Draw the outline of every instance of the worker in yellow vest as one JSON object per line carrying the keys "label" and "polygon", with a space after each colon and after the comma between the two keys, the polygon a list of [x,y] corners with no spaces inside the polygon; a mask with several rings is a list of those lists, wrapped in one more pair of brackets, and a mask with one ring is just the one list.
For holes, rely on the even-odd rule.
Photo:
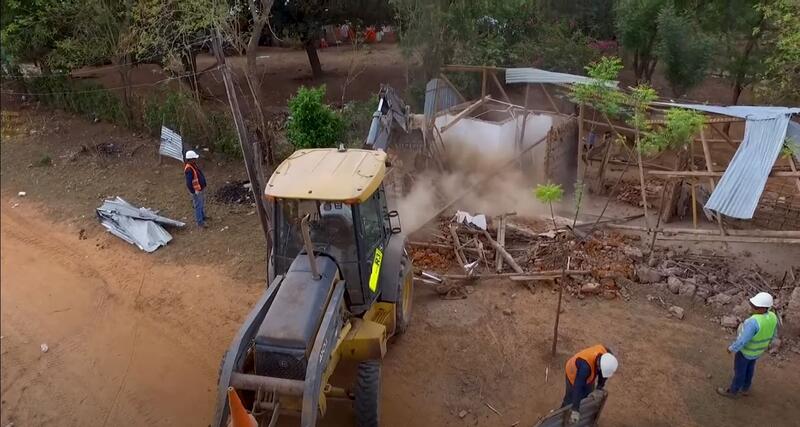
{"label": "worker in yellow vest", "polygon": [[612,376],[618,367],[618,361],[608,348],[600,343],[580,351],[568,360],[565,367],[566,379],[566,391],[561,408],[571,404],[570,422],[574,424],[580,421],[580,402],[594,390],[596,379],[598,389],[604,389],[606,380]]}
{"label": "worker in yellow vest", "polygon": [[776,333],[778,320],[777,316],[774,311],[770,310],[773,304],[773,298],[769,293],[760,292],[749,300],[753,314],[740,325],[737,340],[728,347],[728,353],[734,353],[734,374],[732,382],[729,388],[716,388],[719,394],[726,397],[735,398],[740,395],[747,396],[750,390],[756,362],[761,355],[767,350]]}

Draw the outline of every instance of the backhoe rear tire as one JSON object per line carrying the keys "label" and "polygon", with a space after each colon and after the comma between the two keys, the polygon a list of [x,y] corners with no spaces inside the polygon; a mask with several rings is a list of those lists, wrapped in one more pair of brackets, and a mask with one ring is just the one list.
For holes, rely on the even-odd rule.
{"label": "backhoe rear tire", "polygon": [[368,360],[359,363],[357,373],[357,379],[355,391],[354,408],[357,427],[379,427],[380,416],[381,360]]}

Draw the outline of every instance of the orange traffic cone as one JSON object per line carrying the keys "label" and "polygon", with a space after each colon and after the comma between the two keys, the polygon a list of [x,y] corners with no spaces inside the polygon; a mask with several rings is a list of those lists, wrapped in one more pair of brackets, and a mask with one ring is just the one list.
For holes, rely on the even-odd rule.
{"label": "orange traffic cone", "polygon": [[236,391],[233,387],[228,387],[228,395],[230,418],[229,427],[258,427],[258,423],[252,415],[246,411]]}

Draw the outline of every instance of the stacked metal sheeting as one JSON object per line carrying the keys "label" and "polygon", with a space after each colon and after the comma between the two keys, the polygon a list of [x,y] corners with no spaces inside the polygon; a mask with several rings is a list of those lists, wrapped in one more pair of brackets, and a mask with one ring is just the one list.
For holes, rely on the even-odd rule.
{"label": "stacked metal sheeting", "polygon": [[155,211],[147,208],[137,208],[118,196],[114,199],[105,201],[96,211],[101,224],[112,234],[132,244],[149,253],[165,245],[172,240],[172,236],[161,225],[166,225],[178,227],[183,227],[185,223],[157,215]]}

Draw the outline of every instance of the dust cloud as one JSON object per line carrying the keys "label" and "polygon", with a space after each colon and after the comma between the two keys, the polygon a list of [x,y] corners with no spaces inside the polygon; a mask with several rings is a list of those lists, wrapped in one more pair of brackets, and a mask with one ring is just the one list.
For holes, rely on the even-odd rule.
{"label": "dust cloud", "polygon": [[397,204],[404,232],[409,233],[416,231],[429,222],[444,205],[466,192],[475,184],[479,186],[470,191],[453,205],[449,211],[462,210],[475,214],[484,214],[491,216],[512,212],[525,216],[549,215],[549,208],[538,201],[532,192],[538,182],[518,169],[516,164],[506,166],[504,171],[492,177],[498,168],[503,168],[508,159],[496,159],[482,154],[461,152],[449,162],[453,170],[447,172],[431,171],[413,174],[414,182],[409,192],[398,200]]}

